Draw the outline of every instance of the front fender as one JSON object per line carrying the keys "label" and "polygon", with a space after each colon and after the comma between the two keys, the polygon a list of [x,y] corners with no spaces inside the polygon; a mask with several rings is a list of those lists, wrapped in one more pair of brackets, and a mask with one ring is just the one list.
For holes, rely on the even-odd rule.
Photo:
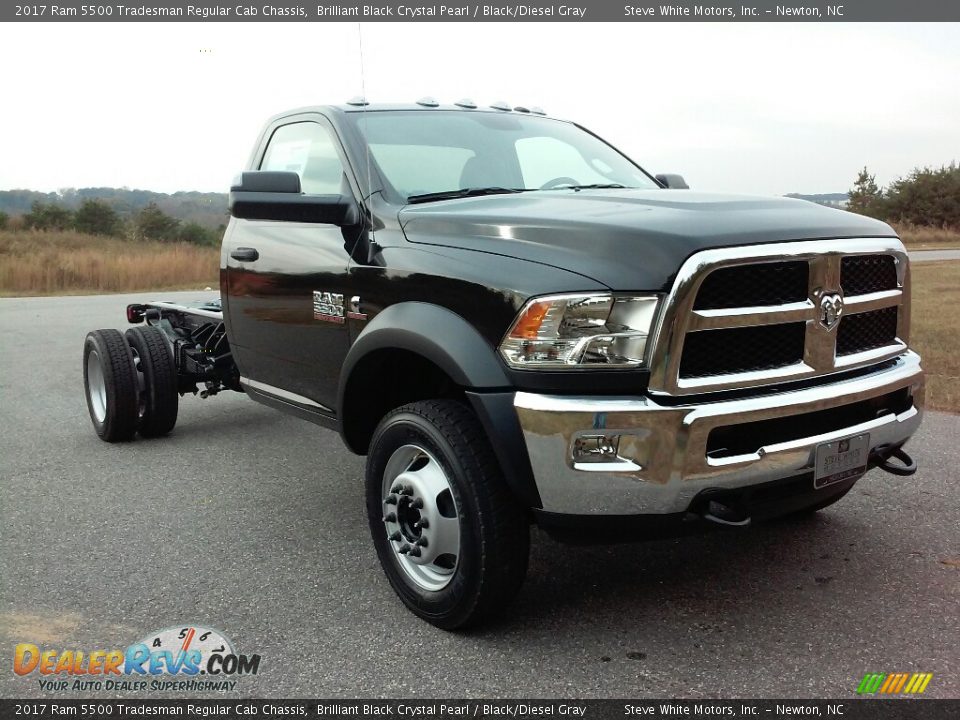
{"label": "front fender", "polygon": [[505,389],[512,385],[493,348],[464,318],[440,306],[421,302],[406,302],[392,305],[376,315],[351,346],[343,365],[338,396],[338,415],[342,417],[343,404],[347,382],[354,367],[369,353],[382,349],[400,349],[409,351],[421,356],[437,365],[458,385],[466,389]]}
{"label": "front fender", "polygon": [[466,398],[482,423],[508,483],[518,499],[527,507],[541,507],[522,433],[513,405],[514,389],[496,351],[484,337],[461,316],[443,307],[423,302],[407,302],[393,305],[376,315],[353,344],[344,362],[338,395],[338,413],[345,442],[355,452],[363,451],[347,435],[347,393],[354,371],[362,361],[373,353],[383,350],[404,350],[426,359],[442,370],[451,381],[464,390]]}

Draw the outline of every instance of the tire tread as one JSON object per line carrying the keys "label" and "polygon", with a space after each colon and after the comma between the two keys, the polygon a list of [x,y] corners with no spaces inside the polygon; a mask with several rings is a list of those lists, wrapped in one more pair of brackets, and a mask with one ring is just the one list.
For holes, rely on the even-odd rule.
{"label": "tire tread", "polygon": [[86,382],[86,369],[87,347],[92,345],[97,351],[102,366],[107,397],[107,412],[103,423],[98,427],[91,410],[91,417],[98,435],[107,442],[120,442],[132,440],[136,432],[138,416],[138,382],[130,349],[123,335],[116,329],[104,329],[89,332],[85,341],[84,364],[84,374]]}
{"label": "tire tread", "polygon": [[138,350],[146,382],[146,411],[140,420],[139,429],[140,435],[146,438],[162,436],[170,432],[176,424],[178,412],[178,381],[176,369],[166,338],[159,329],[149,326],[129,328],[126,333],[126,341]]}
{"label": "tire tread", "polygon": [[529,552],[529,521],[504,480],[502,471],[482,425],[470,409],[456,400],[438,399],[413,402],[393,410],[381,421],[380,428],[386,427],[394,416],[407,413],[419,416],[439,432],[458,456],[458,463],[466,472],[462,478],[475,498],[479,515],[477,524],[481,529],[480,573],[481,579],[479,590],[450,622],[434,623],[450,629],[463,629],[480,623],[501,611],[518,593],[527,571]]}

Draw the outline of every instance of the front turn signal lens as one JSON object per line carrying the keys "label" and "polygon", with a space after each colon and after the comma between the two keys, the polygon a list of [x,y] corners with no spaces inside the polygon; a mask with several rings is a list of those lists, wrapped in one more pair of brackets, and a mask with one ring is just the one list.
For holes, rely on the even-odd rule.
{"label": "front turn signal lens", "polygon": [[545,302],[532,302],[524,309],[511,330],[510,336],[521,339],[533,339],[537,338],[541,327],[550,309],[549,303]]}

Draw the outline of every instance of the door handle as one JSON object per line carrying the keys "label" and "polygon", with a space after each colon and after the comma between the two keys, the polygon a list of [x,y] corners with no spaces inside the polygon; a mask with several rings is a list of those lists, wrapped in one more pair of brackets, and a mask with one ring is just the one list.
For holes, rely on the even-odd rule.
{"label": "door handle", "polygon": [[256,261],[259,257],[259,253],[255,248],[245,247],[239,247],[231,251],[230,255],[232,259],[243,262],[249,262]]}

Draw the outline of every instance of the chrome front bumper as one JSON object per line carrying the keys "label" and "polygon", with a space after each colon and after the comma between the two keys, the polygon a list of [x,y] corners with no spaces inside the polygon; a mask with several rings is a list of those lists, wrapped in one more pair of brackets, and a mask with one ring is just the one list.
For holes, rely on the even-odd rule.
{"label": "chrome front bumper", "polygon": [[[662,405],[647,397],[569,397],[517,392],[515,403],[544,512],[584,515],[621,515],[678,513],[686,511],[696,495],[706,489],[737,489],[812,472],[818,444],[869,432],[871,448],[901,444],[917,430],[922,415],[917,406],[923,391],[923,375],[918,354],[908,351],[891,364],[870,374],[799,390],[702,404]],[[914,399],[907,409],[823,434],[812,424],[796,437],[757,448],[755,452],[727,457],[707,457],[708,439],[712,429],[807,414],[868,400],[907,388]],[[600,434],[620,435],[618,454],[610,463],[575,463],[574,448],[579,439]]]}

